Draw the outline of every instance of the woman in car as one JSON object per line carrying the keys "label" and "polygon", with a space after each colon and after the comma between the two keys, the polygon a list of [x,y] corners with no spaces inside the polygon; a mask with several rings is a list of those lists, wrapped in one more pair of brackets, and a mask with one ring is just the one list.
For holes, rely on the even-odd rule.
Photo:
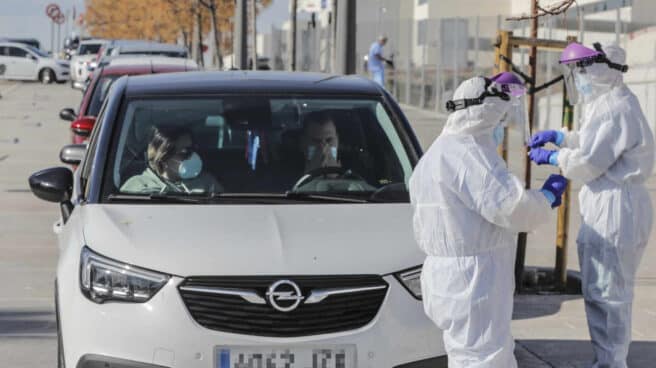
{"label": "woman in car", "polygon": [[192,133],[188,129],[173,127],[155,127],[147,151],[148,166],[142,173],[127,180],[121,188],[121,192],[129,193],[214,193],[223,191],[223,187],[209,174],[202,171],[203,166],[201,158],[193,149]]}

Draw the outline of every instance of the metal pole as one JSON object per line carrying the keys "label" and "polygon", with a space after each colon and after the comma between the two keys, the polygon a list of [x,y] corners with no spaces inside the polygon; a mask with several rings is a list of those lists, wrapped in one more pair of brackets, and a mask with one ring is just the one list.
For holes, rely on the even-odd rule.
{"label": "metal pole", "polygon": [[251,50],[252,70],[257,70],[257,38],[256,15],[256,0],[250,0],[250,13],[251,35]]}
{"label": "metal pole", "polygon": [[290,27],[288,43],[288,47],[289,71],[296,71],[296,58],[297,36],[297,0],[290,0]]}
{"label": "metal pole", "polygon": [[339,0],[337,13],[337,74],[356,74],[356,0]]}
{"label": "metal pole", "polygon": [[51,20],[51,37],[50,50],[52,55],[54,56],[55,54],[54,44],[55,34],[54,26],[55,24],[54,20]]}
{"label": "metal pole", "polygon": [[476,37],[475,35],[474,46],[475,50],[474,59],[475,60],[474,69],[478,75],[480,73],[479,68],[480,70],[479,59],[479,52],[480,46],[479,42],[480,38],[480,16],[476,16],[475,31]]}
{"label": "metal pole", "polygon": [[245,70],[248,68],[247,61],[248,57],[247,42],[248,29],[247,28],[247,11],[246,0],[236,0],[234,31],[234,39],[233,52],[235,56],[236,67],[241,70]]}
{"label": "metal pole", "polygon": [[337,24],[336,17],[337,19],[338,0],[332,0],[331,28],[332,32],[331,37],[331,73],[337,73]]}
{"label": "metal pole", "polygon": [[458,40],[459,32],[458,33],[459,27],[459,23],[458,22],[459,18],[453,18],[454,23],[452,29],[453,38],[454,42],[453,57],[453,69],[452,82],[453,86],[452,88],[452,92],[455,93],[455,91],[458,86],[458,64],[459,44]]}
{"label": "metal pole", "polygon": [[616,14],[615,31],[615,42],[619,45],[621,29],[621,14],[619,6],[616,10]]}
{"label": "metal pole", "polygon": [[58,23],[57,26],[57,42],[56,47],[58,55],[61,50],[61,24]]}
{"label": "metal pole", "polygon": [[[527,233],[519,233],[518,239],[515,272],[516,292],[522,292],[522,279],[524,271],[524,267],[526,251]],[[529,75],[534,82],[536,80],[537,52],[537,46],[531,46],[529,56]],[[538,23],[537,12],[538,0],[533,0],[531,8],[532,19],[531,34],[531,39],[537,39],[538,31]],[[525,166],[525,185],[526,189],[530,189],[531,185],[531,163],[528,157],[528,148],[524,147],[523,157]],[[530,94],[528,99],[529,127],[531,131],[534,123],[535,111],[535,98],[534,94]]]}

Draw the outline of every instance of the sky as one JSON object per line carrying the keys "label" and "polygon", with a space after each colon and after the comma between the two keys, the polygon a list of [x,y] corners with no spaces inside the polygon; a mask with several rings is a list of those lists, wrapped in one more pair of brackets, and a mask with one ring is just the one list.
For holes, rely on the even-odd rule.
{"label": "sky", "polygon": [[[51,3],[59,4],[62,12],[72,14],[74,6],[78,15],[84,10],[84,0],[0,0],[0,37],[37,38],[41,43],[41,49],[50,50],[51,46],[51,22],[45,13],[46,6]],[[280,25],[288,18],[289,6],[288,0],[273,0],[272,4],[258,16],[258,31],[268,33],[272,25]],[[73,28],[70,18],[68,22],[61,26],[60,44],[62,44],[65,37]]]}

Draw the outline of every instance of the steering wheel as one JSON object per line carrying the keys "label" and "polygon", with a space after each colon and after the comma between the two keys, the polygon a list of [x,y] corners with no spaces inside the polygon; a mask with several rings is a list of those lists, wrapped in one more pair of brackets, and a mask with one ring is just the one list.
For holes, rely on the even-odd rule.
{"label": "steering wheel", "polygon": [[364,178],[348,169],[337,166],[332,167],[323,167],[311,170],[300,178],[294,185],[291,190],[294,191],[316,179],[322,177],[328,179],[328,175],[337,175],[341,179],[351,179],[366,182]]}

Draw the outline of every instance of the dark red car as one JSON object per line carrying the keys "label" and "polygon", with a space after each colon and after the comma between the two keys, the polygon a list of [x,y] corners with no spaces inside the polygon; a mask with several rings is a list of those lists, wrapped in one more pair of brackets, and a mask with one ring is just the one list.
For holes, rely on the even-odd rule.
{"label": "dark red car", "polygon": [[193,61],[188,59],[161,57],[127,57],[113,60],[111,64],[100,68],[94,71],[89,84],[84,93],[83,98],[77,113],[71,108],[62,109],[60,113],[60,119],[71,121],[72,138],[73,144],[81,144],[87,139],[94,125],[97,116],[113,81],[125,75],[137,75],[192,71],[198,70],[197,64]]}

